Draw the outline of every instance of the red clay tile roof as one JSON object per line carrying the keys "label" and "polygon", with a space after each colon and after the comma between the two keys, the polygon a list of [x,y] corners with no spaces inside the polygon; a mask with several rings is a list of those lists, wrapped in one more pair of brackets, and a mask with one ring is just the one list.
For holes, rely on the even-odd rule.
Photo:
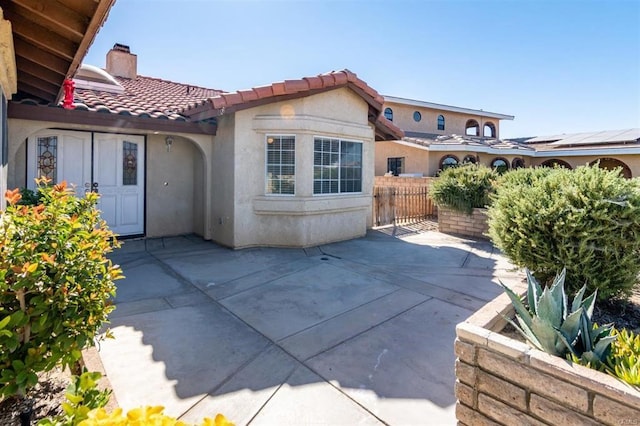
{"label": "red clay tile roof", "polygon": [[126,115],[183,121],[200,121],[262,104],[276,102],[280,100],[306,96],[343,87],[349,87],[369,104],[369,121],[376,127],[376,140],[402,139],[404,132],[382,115],[383,97],[348,69],[295,80],[287,80],[269,85],[230,93],[225,93],[219,90],[211,89],[142,76],[138,76],[134,79],[114,77],[124,89],[123,94],[97,89],[75,88],[75,109]]}
{"label": "red clay tile roof", "polygon": [[80,88],[75,89],[75,105],[76,109],[127,115],[185,121],[189,119],[179,112],[189,104],[195,102],[201,102],[209,98],[219,95],[223,91],[173,82],[152,77],[138,76],[134,79],[115,77],[119,84],[123,86],[125,93],[113,93],[108,91]]}
{"label": "red clay tile roof", "polygon": [[191,102],[181,113],[190,117],[209,118],[267,103],[276,102],[280,100],[306,96],[325,91],[345,87],[349,87],[364,99],[370,106],[369,121],[376,126],[376,139],[402,139],[404,135],[403,131],[388,120],[382,114],[382,109],[384,98],[354,73],[346,69],[341,71],[334,71],[314,77],[308,77],[297,80],[287,80],[266,86],[262,86],[230,93],[222,93],[208,99]]}

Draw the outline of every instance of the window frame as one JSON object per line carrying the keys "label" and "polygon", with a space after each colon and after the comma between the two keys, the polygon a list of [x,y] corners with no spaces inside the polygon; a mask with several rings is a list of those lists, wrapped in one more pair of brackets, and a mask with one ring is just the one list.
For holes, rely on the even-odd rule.
{"label": "window frame", "polygon": [[440,131],[445,131],[446,125],[446,120],[444,116],[445,115],[440,114],[437,118],[437,130]]}
{"label": "window frame", "polygon": [[399,172],[392,175],[397,176],[398,176],[403,173],[404,173],[405,161],[405,157],[387,157],[387,172],[392,171],[390,165],[391,161],[399,162],[400,163]]}
{"label": "window frame", "polygon": [[422,119],[422,115],[420,111],[415,110],[413,113],[413,120],[417,123],[421,121]]}
{"label": "window frame", "polygon": [[[500,174],[504,173],[509,170],[510,170],[510,163],[506,158],[502,157],[498,156],[500,157],[495,157],[491,160],[490,165],[490,169],[494,170]],[[504,170],[501,172],[497,169],[501,166],[496,166],[495,163],[497,162],[500,161],[504,162]]]}
{"label": "window frame", "polygon": [[386,107],[383,112],[384,117],[388,120],[392,122],[393,122],[393,109],[389,107]]}
{"label": "window frame", "polygon": [[[319,196],[319,197],[326,196],[342,196],[359,195],[363,194],[362,187],[364,181],[362,172],[364,168],[364,164],[363,160],[364,156],[364,141],[360,140],[344,139],[345,138],[317,135],[313,135],[313,150],[312,150],[314,157],[312,160],[313,173],[312,194],[314,197]],[[315,143],[317,139],[337,140],[339,142],[338,153],[339,153],[338,176],[337,180],[338,184],[338,192],[318,193],[315,192],[315,183],[317,179],[315,177],[315,169],[316,165],[315,160],[315,155],[317,151],[315,149]],[[343,142],[360,144],[360,191],[348,192],[342,192],[340,189],[341,185],[342,161],[341,151]]]}
{"label": "window frame", "polygon": [[447,154],[442,157],[441,158],[439,162],[439,170],[442,171],[446,169],[444,167],[443,169],[444,162],[449,158],[456,160],[456,164],[449,165],[447,168],[452,167],[457,167],[461,165],[459,158],[455,155],[451,154]]}
{"label": "window frame", "polygon": [[[265,158],[264,161],[264,192],[265,196],[274,197],[292,197],[296,196],[297,186],[297,178],[296,155],[297,151],[296,146],[296,134],[265,134],[264,141]],[[268,140],[270,137],[287,138],[293,138],[294,146],[293,166],[294,170],[293,177],[293,194],[285,193],[281,193],[269,192],[269,185],[268,168],[270,164],[268,156],[269,150],[269,145]],[[283,165],[281,161],[278,164],[281,168]],[[283,152],[281,148],[279,152]],[[288,163],[287,166],[291,166]],[[281,181],[283,179],[277,179]]]}

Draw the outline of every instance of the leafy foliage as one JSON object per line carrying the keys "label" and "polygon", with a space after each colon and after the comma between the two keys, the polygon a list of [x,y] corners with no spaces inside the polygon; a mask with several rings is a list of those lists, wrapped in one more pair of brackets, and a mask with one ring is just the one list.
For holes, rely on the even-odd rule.
{"label": "leafy foliage", "polygon": [[596,295],[595,293],[583,299],[585,289],[584,285],[575,296],[569,309],[568,299],[564,289],[566,271],[564,270],[554,278],[553,284],[543,290],[541,286],[528,269],[527,271],[528,288],[526,297],[528,308],[524,304],[520,297],[507,287],[502,285],[509,296],[515,309],[518,324],[509,319],[508,320],[525,338],[531,345],[538,349],[557,356],[572,356],[584,363],[590,363],[598,365],[604,362],[608,354],[609,346],[616,337],[612,335],[612,326],[605,326],[599,327],[591,321]]}
{"label": "leafy foliage", "polygon": [[39,191],[35,191],[27,188],[21,188],[20,191],[21,198],[18,202],[18,204],[23,205],[27,205],[32,206],[40,204],[41,200],[41,196]]}
{"label": "leafy foliage", "polygon": [[623,179],[616,170],[610,171],[594,167],[583,166],[572,171],[561,168],[520,169],[506,173],[498,182],[492,203],[488,210],[489,234],[495,244],[517,265],[529,268],[544,283],[549,283],[556,272],[557,265],[566,265],[569,291],[575,293],[584,283],[590,292],[597,290],[599,299],[619,297],[628,297],[633,287],[637,284],[640,270],[640,180]]}
{"label": "leafy foliage", "polygon": [[[108,413],[103,407],[92,411],[88,414],[88,418],[79,423],[78,426],[154,426],[158,425],[167,426],[187,426],[187,424],[174,418],[168,416],[163,413],[165,407],[159,406],[145,406],[147,407],[136,408],[129,411],[124,415],[120,408]],[[200,426],[235,426],[222,415],[218,414],[215,419],[205,418]]]}
{"label": "leafy foliage", "polygon": [[45,180],[38,180],[41,203],[35,206],[18,205],[22,197],[18,190],[7,191],[8,206],[0,218],[0,396],[22,394],[38,380],[36,372],[51,370],[55,365],[72,366],[80,359],[82,349],[93,344],[94,337],[113,309],[109,298],[115,295],[114,281],[122,277],[121,269],[104,256],[120,245],[101,217],[96,207],[97,195],[89,192],[85,198],[77,198],[64,182],[50,187]]}
{"label": "leafy foliage", "polygon": [[38,426],[75,426],[83,420],[87,419],[90,411],[96,409],[104,407],[108,402],[111,394],[111,390],[99,390],[97,386],[97,381],[103,376],[98,372],[89,372],[85,371],[79,376],[72,376],[70,385],[67,388],[66,396],[67,401],[61,405],[64,412],[60,417],[44,419],[38,422]]}
{"label": "leafy foliage", "polygon": [[496,172],[485,166],[471,164],[468,164],[457,167],[450,167],[443,171],[433,183],[431,190],[431,195],[434,201],[440,206],[448,207],[454,210],[469,214],[473,211],[473,208],[483,208],[489,204],[489,194],[492,190],[494,181],[499,177]]}
{"label": "leafy foliage", "polygon": [[640,335],[623,329],[622,331],[615,331],[616,340],[612,343],[611,352],[606,363],[610,373],[611,374],[632,385],[636,386],[640,386]]}

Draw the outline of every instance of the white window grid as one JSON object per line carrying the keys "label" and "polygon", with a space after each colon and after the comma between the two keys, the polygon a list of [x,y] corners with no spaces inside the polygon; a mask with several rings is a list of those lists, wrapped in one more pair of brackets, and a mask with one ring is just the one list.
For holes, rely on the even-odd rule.
{"label": "white window grid", "polygon": [[295,155],[295,135],[266,135],[265,144],[265,193],[268,195],[291,196],[295,196],[295,180],[296,176]]}

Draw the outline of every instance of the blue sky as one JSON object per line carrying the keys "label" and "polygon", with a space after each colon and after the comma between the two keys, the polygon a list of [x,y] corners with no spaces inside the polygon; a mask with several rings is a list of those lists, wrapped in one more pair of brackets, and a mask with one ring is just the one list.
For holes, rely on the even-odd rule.
{"label": "blue sky", "polygon": [[84,62],[104,67],[106,53],[116,42],[129,45],[138,58],[138,74],[231,91],[348,68],[382,94],[515,115],[515,121],[502,121],[501,137],[511,137],[640,127],[640,1],[497,1],[321,0],[275,1],[117,0],[88,53]]}

